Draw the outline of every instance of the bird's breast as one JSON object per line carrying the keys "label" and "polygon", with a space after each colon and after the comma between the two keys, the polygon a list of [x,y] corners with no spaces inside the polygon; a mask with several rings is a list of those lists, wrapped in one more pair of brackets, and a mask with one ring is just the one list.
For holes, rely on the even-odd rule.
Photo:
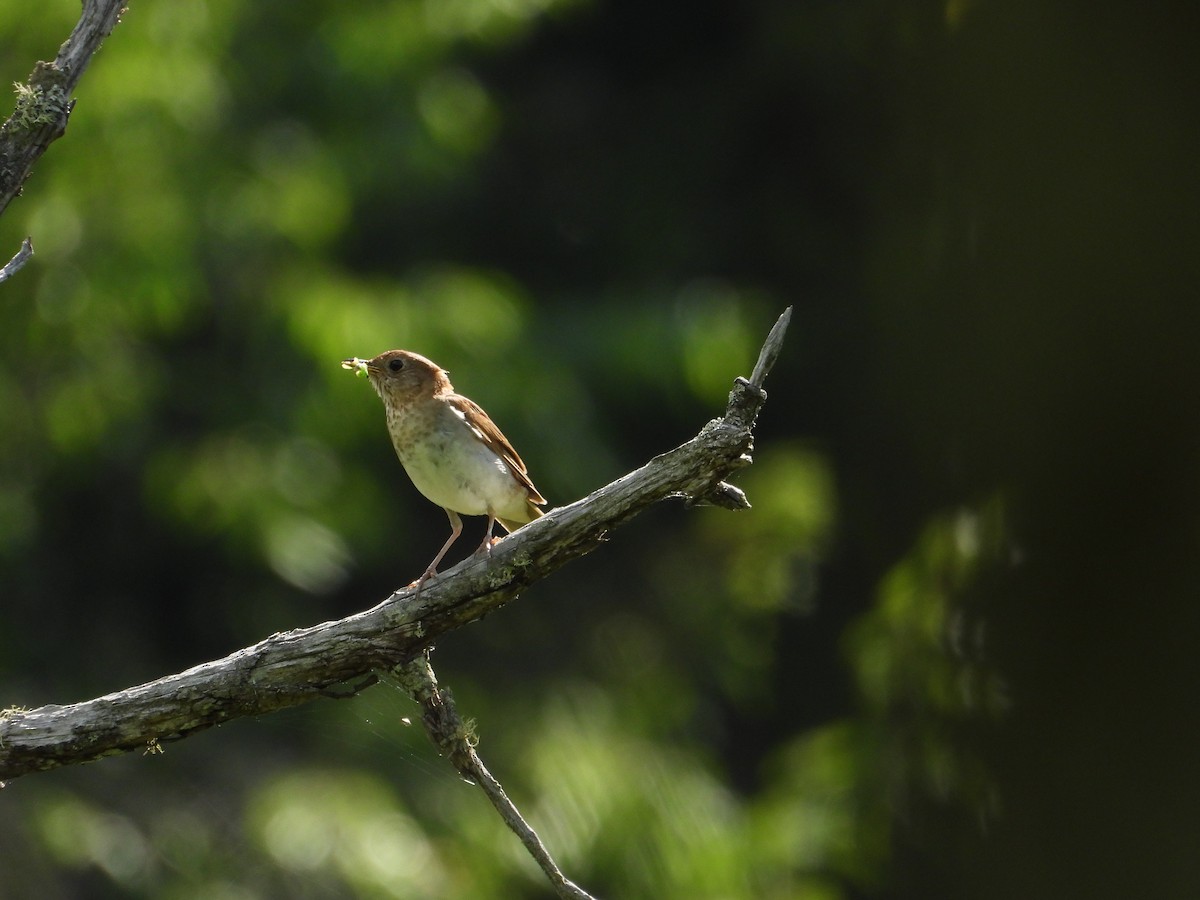
{"label": "bird's breast", "polygon": [[429,500],[445,508],[467,515],[486,515],[490,509],[499,516],[523,521],[528,518],[526,492],[513,476],[505,462],[473,432],[461,416],[447,404],[431,404],[431,409],[400,408],[388,411],[388,426],[398,457],[417,489]]}

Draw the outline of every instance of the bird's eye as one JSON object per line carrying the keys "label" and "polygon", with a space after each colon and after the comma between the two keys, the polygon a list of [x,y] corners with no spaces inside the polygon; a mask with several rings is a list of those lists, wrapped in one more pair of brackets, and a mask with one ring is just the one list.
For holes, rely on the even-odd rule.
{"label": "bird's eye", "polygon": [[398,358],[394,358],[388,362],[388,369],[393,373],[401,371],[404,367],[404,361]]}

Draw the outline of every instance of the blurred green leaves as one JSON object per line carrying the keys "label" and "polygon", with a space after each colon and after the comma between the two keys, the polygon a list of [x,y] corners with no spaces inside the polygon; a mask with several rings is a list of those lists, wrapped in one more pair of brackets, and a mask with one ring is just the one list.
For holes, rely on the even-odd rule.
{"label": "blurred green leaves", "polygon": [[[979,708],[993,716],[1003,711],[997,683],[986,678],[976,684],[966,662],[983,636],[970,633],[969,619],[954,607],[982,571],[996,564],[1004,552],[1003,503],[998,497],[975,509],[965,509],[930,521],[910,555],[896,565],[880,585],[880,603],[848,633],[847,640],[865,698],[877,710],[911,703],[926,705],[938,713],[964,716]],[[963,662],[956,662],[951,653],[959,654]]]}
{"label": "blurred green leaves", "polygon": [[731,598],[746,609],[774,615],[782,611],[809,612],[816,593],[816,568],[830,540],[836,521],[836,487],[826,457],[805,446],[776,444],[756,454],[756,463],[738,478],[738,484],[752,500],[754,515],[706,516],[702,522],[706,539],[712,546],[728,548],[728,554],[723,560],[723,574]]}
{"label": "blurred green leaves", "polygon": [[[746,318],[747,308],[753,308],[751,299],[743,296],[733,284],[710,280],[689,283],[680,292],[676,302],[678,334],[682,343],[684,368],[687,384],[697,396],[717,406],[728,394],[730,383],[728,372],[734,370],[747,375],[764,336],[752,333]],[[714,361],[721,361],[722,365],[714,365]]]}
{"label": "blurred green leaves", "polygon": [[296,771],[262,786],[248,812],[248,830],[272,861],[297,878],[325,884],[328,890],[340,884],[357,896],[412,898],[446,896],[451,880],[439,863],[434,848],[417,823],[401,810],[398,800],[383,779],[363,773],[323,769]]}
{"label": "blurred green leaves", "polygon": [[422,121],[433,138],[445,150],[457,155],[468,157],[473,156],[487,146],[496,128],[498,115],[483,86],[465,69],[451,68],[433,74],[420,86],[417,101],[417,107]]}
{"label": "blurred green leaves", "polygon": [[37,810],[35,826],[45,847],[58,862],[71,869],[82,869],[95,865],[117,885],[127,891],[143,891],[153,884],[153,875],[157,867],[154,850],[147,835],[130,817],[102,809],[67,794],[48,800]]}
{"label": "blurred green leaves", "polygon": [[1008,549],[1003,500],[997,496],[984,503],[935,518],[926,527],[913,551],[895,566],[881,584],[878,604],[846,633],[845,642],[867,710],[880,731],[882,755],[891,778],[885,787],[897,807],[905,806],[910,795],[928,794],[945,799],[966,800],[982,819],[997,813],[996,790],[981,761],[960,737],[973,723],[997,721],[1007,708],[1005,684],[985,655],[985,626],[964,601],[977,589],[976,581],[999,566]]}

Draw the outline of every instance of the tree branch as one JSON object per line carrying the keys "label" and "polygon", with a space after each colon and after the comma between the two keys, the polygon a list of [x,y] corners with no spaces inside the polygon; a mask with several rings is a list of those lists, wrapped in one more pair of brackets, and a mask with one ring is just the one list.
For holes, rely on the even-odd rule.
{"label": "tree branch", "polygon": [[0,269],[0,283],[2,283],[14,275],[27,263],[34,253],[30,237],[26,237],[23,241],[18,251],[11,260]]}
{"label": "tree branch", "polygon": [[574,559],[600,546],[612,531],[650,505],[673,496],[696,501],[729,494],[723,479],[749,464],[753,423],[767,396],[760,386],[783,340],[790,308],[772,331],[760,355],[757,383],[737,378],[724,417],[709,422],[694,438],[573,504],[555,509],[500,541],[486,558],[468,558],[425,585],[419,594],[402,588],[373,608],[344,619],[277,634],[226,657],[139,686],[68,706],[51,705],[32,710],[10,709],[0,714],[0,780],[154,746],[242,716],[259,715],[329,695],[333,686],[394,667],[414,658],[441,635],[477,620],[515,598],[525,588]]}
{"label": "tree branch", "polygon": [[592,896],[569,880],[557,865],[532,827],[527,823],[501,786],[483,763],[476,750],[477,739],[471,722],[464,723],[458,712],[449,689],[440,688],[430,663],[428,648],[421,656],[393,669],[391,673],[401,687],[423,710],[422,722],[430,739],[466,779],[480,786],[508,827],[514,832],[548,878],[558,896],[570,900],[594,900]]}
{"label": "tree branch", "polygon": [[34,165],[50,144],[64,133],[74,102],[70,97],[94,54],[116,25],[125,9],[124,0],[85,0],[80,18],[68,39],[60,48],[54,62],[38,62],[26,83],[16,85],[16,102],[14,112],[0,127],[0,215],[4,212],[11,200],[19,194]]}

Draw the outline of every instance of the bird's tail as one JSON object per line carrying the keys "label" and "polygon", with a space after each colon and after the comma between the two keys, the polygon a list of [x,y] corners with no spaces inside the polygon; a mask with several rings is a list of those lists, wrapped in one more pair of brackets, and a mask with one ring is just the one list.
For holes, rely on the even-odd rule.
{"label": "bird's tail", "polygon": [[521,526],[536,519],[544,515],[543,511],[531,502],[526,503],[527,518],[523,520],[519,521],[507,518],[497,518],[497,520],[508,532],[512,532]]}

